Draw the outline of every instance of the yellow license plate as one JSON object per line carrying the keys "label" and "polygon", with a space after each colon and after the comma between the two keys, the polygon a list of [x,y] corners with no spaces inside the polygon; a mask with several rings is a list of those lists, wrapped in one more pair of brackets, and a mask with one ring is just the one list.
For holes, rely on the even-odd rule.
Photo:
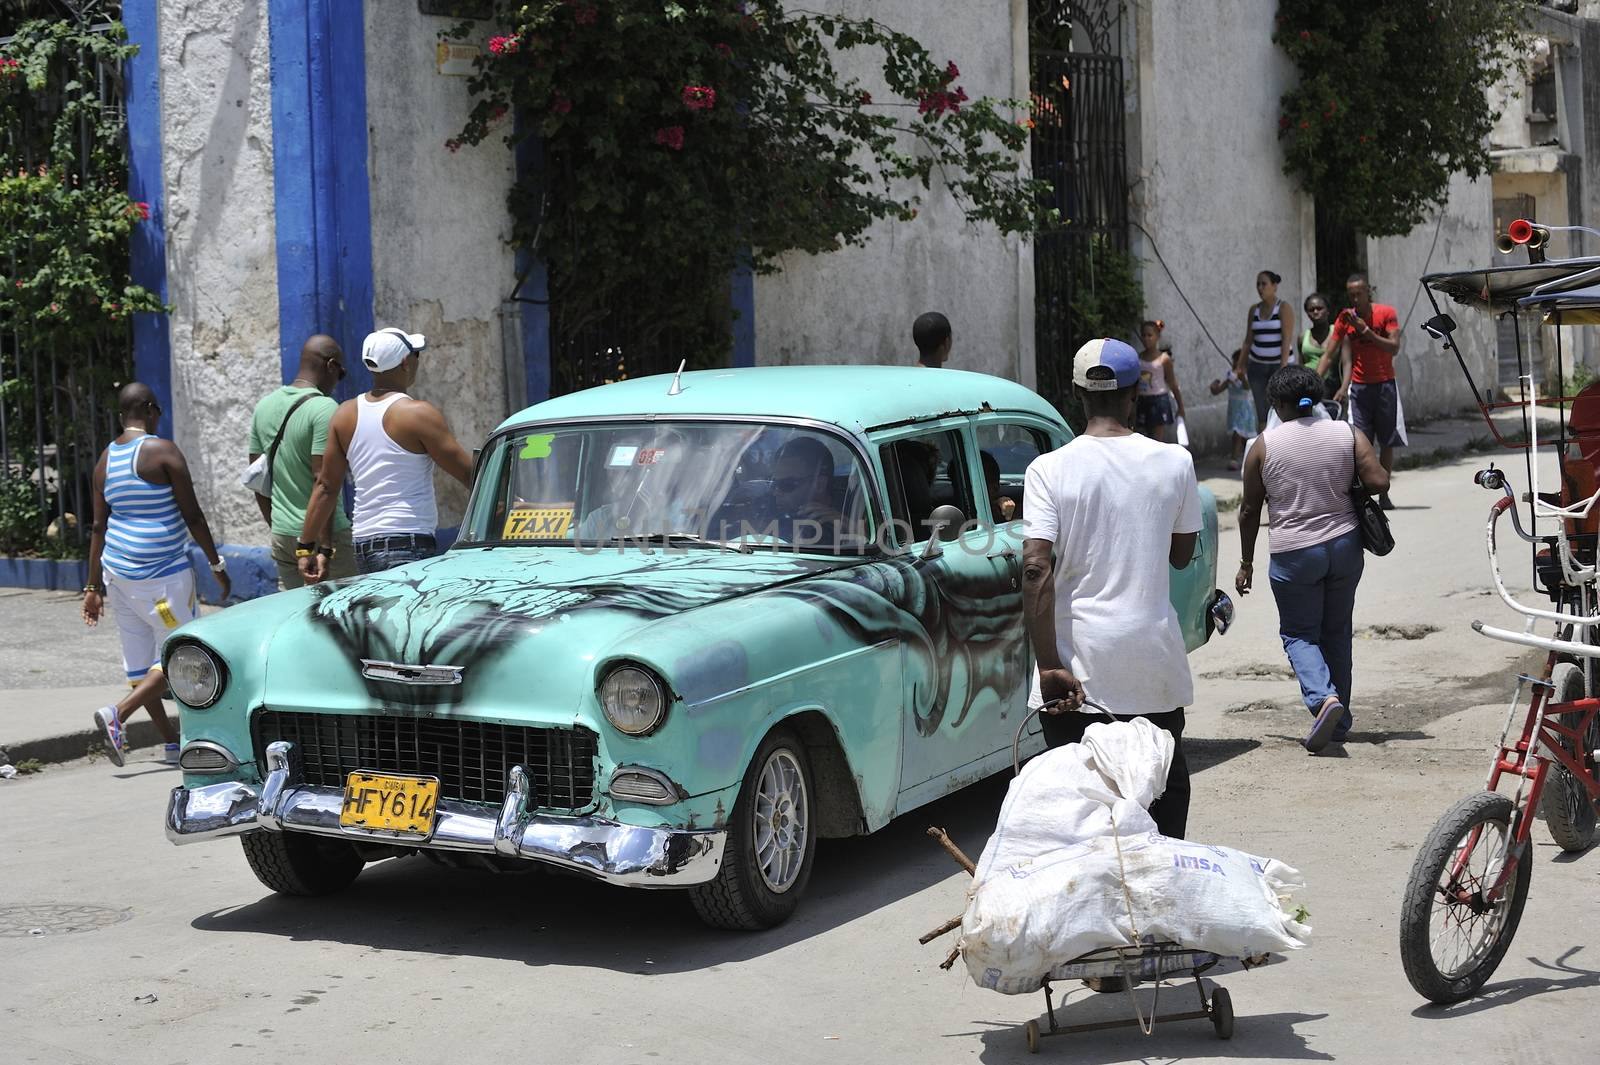
{"label": "yellow license plate", "polygon": [[340,816],[340,826],[424,836],[431,834],[435,817],[439,787],[438,778],[387,775],[363,772],[353,772],[348,776]]}

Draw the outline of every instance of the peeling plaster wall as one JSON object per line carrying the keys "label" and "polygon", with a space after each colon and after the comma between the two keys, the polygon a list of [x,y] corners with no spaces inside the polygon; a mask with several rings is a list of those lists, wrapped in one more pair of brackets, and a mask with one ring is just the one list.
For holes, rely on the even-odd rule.
{"label": "peeling plaster wall", "polygon": [[[1200,0],[1191,3],[1139,5],[1127,9],[1135,40],[1123,50],[1137,69],[1127,71],[1129,167],[1134,219],[1150,233],[1174,278],[1161,267],[1150,241],[1134,228],[1130,246],[1141,259],[1147,315],[1165,321],[1188,413],[1190,439],[1200,447],[1226,447],[1226,392],[1213,397],[1205,385],[1227,372],[1228,361],[1242,340],[1258,270],[1272,270],[1282,277],[1278,296],[1296,311],[1314,283],[1314,255],[1308,263],[1301,247],[1312,227],[1308,200],[1282,171],[1283,156],[1277,141],[1278,99],[1296,79],[1293,66],[1269,39],[1276,0]],[[1201,322],[1227,357],[1207,340]],[[1199,317],[1184,306],[1180,288]]]}
{"label": "peeling plaster wall", "polygon": [[[1421,331],[1420,324],[1432,315],[1432,308],[1417,279],[1426,273],[1488,265],[1494,257],[1492,183],[1488,178],[1471,181],[1458,174],[1451,180],[1448,204],[1441,215],[1422,224],[1404,237],[1369,239],[1367,249],[1368,273],[1378,301],[1395,306],[1400,319],[1403,346],[1396,361],[1396,375],[1406,416],[1409,420],[1460,411],[1475,401],[1453,355]],[[1455,306],[1446,301],[1440,304],[1459,324],[1454,338],[1480,388],[1492,386],[1496,378],[1494,331],[1488,314]]]}
{"label": "peeling plaster wall", "polygon": [[163,0],[160,6],[161,106],[171,324],[174,436],[186,455],[200,500],[217,541],[245,545],[267,544],[269,534],[249,493],[236,483],[245,460],[250,416],[256,399],[281,383],[278,334],[267,0]]}
{"label": "peeling plaster wall", "polygon": [[[440,406],[462,446],[475,449],[507,413],[501,307],[514,285],[514,256],[508,245],[511,221],[505,199],[514,178],[513,153],[496,137],[475,148],[447,152],[443,142],[459,132],[471,104],[465,78],[438,74],[434,54],[438,33],[455,24],[452,19],[420,15],[415,3],[367,0],[365,25],[375,311],[377,327],[396,325],[427,336],[429,345],[414,393]],[[458,525],[466,498],[465,489],[443,473],[436,475],[442,527]],[[468,43],[485,44],[491,24],[479,21]]]}
{"label": "peeling plaster wall", "polygon": [[[1201,330],[1201,320],[1228,357],[1242,341],[1257,272],[1266,268],[1282,275],[1279,296],[1295,313],[1296,335],[1305,328],[1301,305],[1315,285],[1314,205],[1284,169],[1277,135],[1279,98],[1298,78],[1294,66],[1270,40],[1277,0],[1193,0],[1187,3],[1129,5],[1131,42],[1123,54],[1137,56],[1136,69],[1128,71],[1128,139],[1134,218],[1151,233],[1177,284],[1158,261],[1150,241],[1134,229],[1130,245],[1141,259],[1147,314],[1165,320],[1186,402],[1191,439],[1201,450],[1227,447],[1226,394],[1211,396],[1206,384],[1226,372],[1227,363]],[[1396,305],[1405,339],[1398,376],[1407,414],[1412,417],[1458,410],[1472,401],[1454,361],[1416,328],[1431,310],[1424,297],[1407,318],[1421,273],[1482,264],[1492,250],[1492,208],[1488,181],[1470,182],[1454,179],[1436,247],[1428,258],[1436,226],[1431,218],[1407,236],[1368,241],[1368,269],[1381,301]],[[1461,344],[1478,375],[1492,367],[1491,333],[1485,316],[1458,315]],[[1180,286],[1199,317],[1189,311],[1178,294]]]}
{"label": "peeling plaster wall", "polygon": [[[789,255],[782,263],[782,273],[755,279],[756,364],[760,365],[806,363],[915,363],[916,351],[909,334],[914,317],[927,310],[940,310],[951,319],[954,343],[949,366],[1033,382],[1033,291],[1031,247],[1016,239],[1001,237],[993,228],[970,225],[937,177],[913,222],[878,222],[866,233],[867,243],[821,256]],[[874,18],[921,41],[939,63],[952,58],[961,70],[960,84],[974,97],[1012,98],[1026,93],[1026,36],[1013,33],[1027,6],[1002,0],[964,4],[930,4],[923,0],[825,0],[805,5],[813,9]],[[883,96],[881,69],[870,50],[860,48],[837,58],[842,75],[859,77],[867,90]],[[1020,57],[1013,38],[1023,42]]]}

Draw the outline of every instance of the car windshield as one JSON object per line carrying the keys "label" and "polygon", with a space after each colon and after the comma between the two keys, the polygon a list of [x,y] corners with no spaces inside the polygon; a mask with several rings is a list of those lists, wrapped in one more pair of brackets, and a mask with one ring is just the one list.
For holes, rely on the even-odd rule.
{"label": "car windshield", "polygon": [[483,463],[458,542],[465,544],[544,543],[590,548],[707,543],[745,550],[794,550],[832,554],[859,554],[873,542],[867,479],[854,452],[838,437],[804,428],[750,423],[636,422],[628,423],[537,426],[500,437]]}

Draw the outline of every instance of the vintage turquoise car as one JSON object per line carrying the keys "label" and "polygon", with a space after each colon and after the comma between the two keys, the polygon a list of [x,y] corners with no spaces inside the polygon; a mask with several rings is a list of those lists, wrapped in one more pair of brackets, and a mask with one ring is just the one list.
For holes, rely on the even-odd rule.
{"label": "vintage turquoise car", "polygon": [[[1057,410],[1024,386],[991,376],[923,368],[798,366],[705,371],[625,381],[543,402],[507,419],[485,444],[459,538],[444,554],[376,575],[272,595],[195,621],[169,638],[164,666],[181,705],[184,783],[171,794],[165,829],[174,843],[237,834],[259,880],[279,893],[320,894],[348,886],[366,862],[419,850],[443,862],[545,865],[635,887],[686,888],[704,921],[728,928],[770,927],[792,912],[812,872],[816,839],[874,832],[900,814],[1011,766],[1013,737],[1024,717],[1032,667],[1020,618],[1021,521],[1009,521],[1028,461],[1071,437]],[[1231,606],[1214,588],[1217,538],[1215,502],[1207,493],[1197,558],[1172,578],[1172,595],[1191,651]]]}

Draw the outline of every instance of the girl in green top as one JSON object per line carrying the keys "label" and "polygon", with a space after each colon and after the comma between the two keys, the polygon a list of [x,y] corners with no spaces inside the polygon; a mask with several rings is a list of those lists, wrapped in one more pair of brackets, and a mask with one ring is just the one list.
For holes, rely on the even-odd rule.
{"label": "girl in green top", "polygon": [[1330,352],[1324,349],[1331,329],[1330,309],[1327,299],[1319,293],[1313,293],[1306,298],[1303,307],[1310,325],[1300,336],[1298,350],[1304,365],[1311,369],[1323,379],[1326,396],[1331,398],[1338,390],[1342,382],[1342,369],[1337,363],[1338,350]]}

